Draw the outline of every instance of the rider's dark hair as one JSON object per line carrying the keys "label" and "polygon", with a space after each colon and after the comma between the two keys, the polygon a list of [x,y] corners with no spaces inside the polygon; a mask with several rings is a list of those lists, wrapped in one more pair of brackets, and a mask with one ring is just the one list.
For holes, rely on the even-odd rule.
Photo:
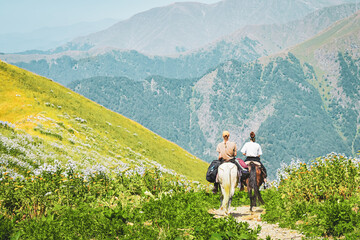
{"label": "rider's dark hair", "polygon": [[255,142],[255,134],[256,133],[252,132],[251,131],[250,136],[251,141]]}

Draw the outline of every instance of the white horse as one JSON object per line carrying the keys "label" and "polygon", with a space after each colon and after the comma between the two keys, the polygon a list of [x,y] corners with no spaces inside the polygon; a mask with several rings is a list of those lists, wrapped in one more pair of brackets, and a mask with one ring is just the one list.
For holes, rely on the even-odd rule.
{"label": "white horse", "polygon": [[238,173],[237,166],[234,164],[230,162],[226,162],[222,164],[221,164],[218,169],[218,178],[220,183],[222,196],[221,197],[221,206],[219,210],[223,212],[227,215],[229,214],[229,211],[233,195],[234,195],[235,189],[238,184]]}

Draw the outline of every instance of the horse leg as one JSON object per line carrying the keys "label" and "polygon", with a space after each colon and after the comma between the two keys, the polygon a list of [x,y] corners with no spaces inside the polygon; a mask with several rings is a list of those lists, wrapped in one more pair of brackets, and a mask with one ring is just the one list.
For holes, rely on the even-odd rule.
{"label": "horse leg", "polygon": [[259,195],[258,199],[263,206],[265,203],[263,200],[261,195],[259,191],[259,193],[258,197]]}
{"label": "horse leg", "polygon": [[222,194],[220,196],[220,209],[222,206],[223,200],[224,198]]}
{"label": "horse leg", "polygon": [[251,199],[251,209],[250,209],[252,212],[252,208],[256,206],[256,204],[255,191],[254,193],[252,188],[251,192],[251,196],[252,194]]}
{"label": "horse leg", "polygon": [[251,163],[250,166],[250,172],[248,188],[249,190],[250,203],[251,201],[250,211],[252,211],[252,209],[255,205],[256,207],[256,199],[257,191],[256,193],[257,187],[257,171],[256,167],[254,163]]}
{"label": "horse leg", "polygon": [[253,206],[256,207],[258,206],[257,201],[257,194],[255,189],[252,190],[254,191],[253,198]]}
{"label": "horse leg", "polygon": [[252,203],[253,205],[252,194],[250,184],[249,178],[247,178],[246,181],[246,183],[248,194],[250,201],[250,211],[252,211]]}
{"label": "horse leg", "polygon": [[258,188],[256,189],[254,189],[255,204],[256,206],[257,204],[256,203],[256,199],[259,200],[260,203],[263,204],[264,204],[264,202],[261,196],[261,194]]}
{"label": "horse leg", "polygon": [[250,211],[252,211],[253,203],[252,190],[248,184],[247,189],[248,187],[248,193],[250,200]]}
{"label": "horse leg", "polygon": [[226,215],[229,215],[230,211],[230,208],[232,200],[232,196],[230,196],[227,206],[225,212]]}
{"label": "horse leg", "polygon": [[257,198],[261,204],[265,204],[263,200],[259,189],[260,189],[260,187],[263,182],[263,176],[262,171],[261,169],[257,167],[256,172],[257,170],[258,175],[257,173],[257,187],[256,192]]}

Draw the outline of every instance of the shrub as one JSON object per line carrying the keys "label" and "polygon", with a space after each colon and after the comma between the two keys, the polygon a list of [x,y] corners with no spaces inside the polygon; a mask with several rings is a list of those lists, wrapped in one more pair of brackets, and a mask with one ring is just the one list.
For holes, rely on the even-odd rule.
{"label": "shrub", "polygon": [[342,155],[334,154],[329,154],[328,156],[316,159],[309,165],[302,163],[293,163],[288,166],[284,166],[279,172],[279,184],[277,189],[273,188],[264,196],[266,204],[266,214],[262,217],[269,222],[279,222],[281,226],[290,226],[302,230],[308,235],[323,236],[339,236],[349,234],[358,234],[355,230],[359,228],[360,222],[359,206],[360,198],[360,159],[348,158]]}
{"label": "shrub", "polygon": [[10,239],[11,233],[12,235],[14,225],[12,220],[9,219],[1,215],[0,216],[0,239],[5,240]]}

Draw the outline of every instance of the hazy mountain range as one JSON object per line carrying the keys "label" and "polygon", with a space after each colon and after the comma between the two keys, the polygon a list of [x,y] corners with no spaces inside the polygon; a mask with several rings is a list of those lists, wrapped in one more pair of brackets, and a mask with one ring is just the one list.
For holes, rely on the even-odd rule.
{"label": "hazy mountain range", "polygon": [[[122,50],[135,50],[144,54],[157,55],[167,55],[196,49],[202,47],[236,31],[248,25],[280,24],[299,19],[312,12],[325,7],[354,2],[357,0],[342,0],[320,1],[296,0],[292,1],[280,0],[271,0],[267,1],[261,0],[250,1],[246,0],[224,0],[213,4],[204,4],[193,2],[176,3],[163,7],[156,8],[137,14],[127,20],[123,20],[109,27],[115,21],[109,20],[92,23],[83,23],[70,26],[38,30],[31,33],[8,35],[0,36],[1,52],[12,52],[30,50],[48,50],[55,52],[71,50],[88,50],[92,48],[116,48]],[[64,45],[64,41],[71,41]],[[75,38],[72,42],[70,38]]]}
{"label": "hazy mountain range", "polygon": [[135,51],[122,51],[111,49],[80,51],[74,51],[52,54],[18,54],[2,55],[3,60],[52,79],[65,85],[75,80],[98,76],[124,76],[137,81],[153,75],[158,75],[173,78],[187,78],[200,77],[209,70],[230,59],[242,62],[250,62],[260,57],[268,55],[291,46],[311,37],[329,26],[334,22],[355,13],[355,4],[345,4],[321,9],[307,15],[302,19],[283,24],[274,24],[251,26],[247,26],[213,43],[191,52],[172,57],[156,56],[147,56]]}
{"label": "hazy mountain range", "polygon": [[355,2],[350,0],[322,1],[313,1],[295,0],[291,1],[281,0],[267,0],[269,1],[257,0],[252,1],[244,0],[224,0],[214,4],[204,4],[192,2],[186,3],[175,3],[165,7],[155,8],[145,12],[137,14],[127,20],[120,22],[105,30],[76,39],[69,44],[69,49],[76,49],[85,45],[96,48],[109,46],[125,50],[135,50],[145,54],[158,55],[167,55],[195,49],[201,47],[235,31],[247,25],[256,25],[278,23],[283,23],[302,18],[306,15],[316,10],[324,7],[342,3]]}
{"label": "hazy mountain range", "polygon": [[[21,52],[25,51],[34,50],[42,50],[36,52],[46,51],[50,49],[56,48],[61,45],[65,44],[70,41],[77,37],[90,34],[91,33],[99,31],[110,26],[114,24],[118,20],[112,19],[105,19],[100,21],[92,22],[84,22],[71,25],[67,26],[49,27],[38,29],[30,32],[24,33],[16,33],[0,34],[0,52],[9,53]],[[35,51],[31,51],[27,53],[31,53]]]}
{"label": "hazy mountain range", "polygon": [[221,140],[221,130],[228,129],[232,134],[232,138],[241,146],[248,138],[249,131],[255,131],[264,150],[264,160],[273,177],[281,162],[287,162],[298,158],[305,161],[332,151],[353,154],[360,148],[360,137],[359,133],[360,119],[360,12],[335,24],[314,38],[278,55],[263,58],[259,61],[244,63],[229,61],[212,70],[201,78],[193,79],[171,79],[160,77],[150,77],[143,81],[136,81],[126,78],[118,78],[98,77],[75,82],[71,85],[72,89],[107,107],[135,120],[204,159],[210,160],[216,156],[215,150],[216,143]]}

